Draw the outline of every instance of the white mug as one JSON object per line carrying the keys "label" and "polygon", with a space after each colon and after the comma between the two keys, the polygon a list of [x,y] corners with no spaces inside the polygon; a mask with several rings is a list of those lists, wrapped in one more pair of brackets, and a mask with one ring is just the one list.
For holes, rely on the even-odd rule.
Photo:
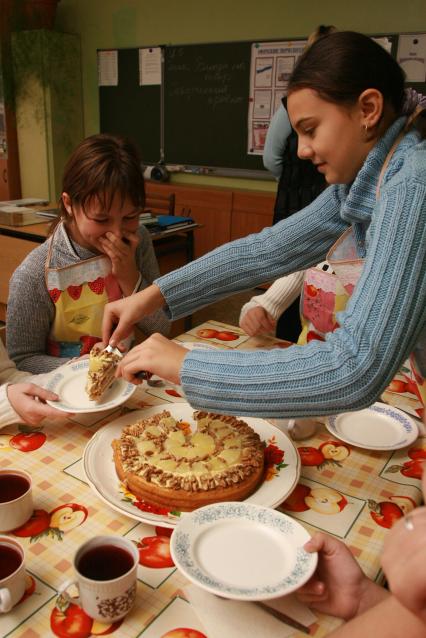
{"label": "white mug", "polygon": [[2,552],[9,550],[9,557],[11,552],[18,555],[16,558],[16,567],[8,574],[3,576],[0,580],[0,613],[7,613],[20,601],[24,594],[26,587],[26,576],[24,559],[25,559],[24,551],[21,544],[5,535],[0,535],[0,561],[2,565],[2,573],[7,559]]}
{"label": "white mug", "polygon": [[26,472],[19,470],[10,469],[0,470],[0,475],[2,490],[7,486],[3,486],[3,482],[6,481],[8,476],[13,477],[17,477],[26,481],[27,485],[26,491],[16,498],[9,500],[0,502],[0,532],[7,532],[15,529],[21,526],[29,520],[33,512],[32,485],[32,480],[30,475]]}
{"label": "white mug", "polygon": [[[116,536],[97,536],[82,545],[76,552],[73,563],[76,576],[76,580],[68,580],[62,584],[58,591],[69,602],[79,605],[92,618],[104,623],[112,623],[121,619],[129,612],[135,601],[137,584],[137,571],[139,559],[139,554],[135,544],[124,538]],[[120,576],[106,580],[101,580],[94,577],[89,577],[80,572],[83,557],[94,550],[112,546],[120,549],[130,554],[132,561],[131,567]],[[70,597],[67,591],[71,586],[76,586],[79,592],[79,597]],[[108,558],[106,558],[104,565],[108,565]]]}

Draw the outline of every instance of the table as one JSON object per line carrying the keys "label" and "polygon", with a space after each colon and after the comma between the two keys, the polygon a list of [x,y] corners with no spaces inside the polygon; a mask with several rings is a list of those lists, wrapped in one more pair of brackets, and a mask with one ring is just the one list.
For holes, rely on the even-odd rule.
{"label": "table", "polygon": [[[89,633],[84,631],[84,616],[77,607],[73,610],[80,633],[63,633],[65,616],[55,607],[56,590],[65,579],[72,577],[72,557],[79,546],[93,535],[118,534],[137,540],[161,536],[166,532],[131,519],[115,511],[97,497],[86,482],[82,464],[82,455],[86,443],[99,428],[131,410],[165,403],[183,400],[142,384],[126,404],[108,413],[77,415],[69,423],[46,424],[39,432],[24,436],[17,426],[6,428],[0,432],[0,468],[15,468],[27,470],[33,476],[33,489],[36,512],[26,536],[19,539],[25,547],[28,573],[28,588],[26,596],[11,613],[0,617],[0,636],[15,638],[43,638],[57,635],[84,638],[107,629],[93,625]],[[382,578],[379,561],[385,537],[393,520],[421,502],[420,482],[416,477],[415,449],[426,451],[426,438],[421,436],[411,448],[393,452],[374,452],[338,444],[322,424],[312,438],[295,444],[301,449],[302,467],[301,479],[294,493],[280,509],[295,517],[311,532],[321,529],[334,534],[348,545],[367,575],[378,582]],[[152,567],[139,566],[137,601],[135,607],[122,624],[109,633],[120,638],[161,638],[173,629],[181,627],[192,628],[197,638],[207,637],[200,622],[181,591],[188,581],[171,565],[164,566],[159,556]],[[221,345],[245,350],[260,348],[285,347],[289,344],[271,337],[249,338],[240,329],[211,320],[177,337],[180,342],[214,342],[218,346],[218,339],[200,339],[198,329],[229,330],[238,337]],[[330,632],[341,621],[319,614],[310,635],[320,638]],[[309,508],[304,500],[308,492],[315,496],[315,488],[322,497],[311,499]],[[294,635],[300,637],[305,635],[296,631]]]}

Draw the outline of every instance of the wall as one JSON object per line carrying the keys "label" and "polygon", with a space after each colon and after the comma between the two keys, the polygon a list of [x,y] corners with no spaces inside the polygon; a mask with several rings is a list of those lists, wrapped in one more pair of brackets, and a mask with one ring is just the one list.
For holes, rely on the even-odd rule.
{"label": "wall", "polygon": [[[256,0],[162,0],[158,2],[150,0],[61,0],[57,8],[56,29],[81,34],[85,134],[89,135],[99,131],[96,49],[145,46],[160,44],[180,44],[242,40],[256,40],[306,36],[319,24],[334,24],[341,29],[350,29],[367,33],[415,32],[426,31],[426,0],[360,0],[351,3],[340,0],[270,0],[260,3]],[[275,190],[275,183],[240,179],[180,175],[173,178],[176,182]]]}

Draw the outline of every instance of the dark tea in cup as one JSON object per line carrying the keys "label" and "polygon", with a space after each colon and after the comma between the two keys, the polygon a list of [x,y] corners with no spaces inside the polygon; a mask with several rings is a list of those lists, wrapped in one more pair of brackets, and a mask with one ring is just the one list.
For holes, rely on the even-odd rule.
{"label": "dark tea in cup", "polygon": [[22,562],[23,558],[20,552],[16,549],[10,545],[6,544],[0,544],[0,581],[6,578],[12,574],[18,569]]}
{"label": "dark tea in cup", "polygon": [[135,563],[134,558],[127,550],[119,546],[111,544],[106,544],[90,548],[80,557],[76,566],[81,575],[89,579],[99,581],[105,581],[118,578],[131,570]]}
{"label": "dark tea in cup", "polygon": [[10,473],[4,472],[6,473],[0,473],[0,503],[4,503],[15,500],[25,494],[30,488],[30,483],[26,477],[20,474]]}

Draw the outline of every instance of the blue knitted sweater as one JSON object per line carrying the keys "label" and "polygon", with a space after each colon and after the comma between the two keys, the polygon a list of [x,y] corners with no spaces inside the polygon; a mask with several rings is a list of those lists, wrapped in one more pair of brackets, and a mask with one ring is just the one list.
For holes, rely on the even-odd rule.
{"label": "blue knitted sweater", "polygon": [[178,318],[214,301],[258,284],[313,265],[322,260],[335,240],[352,224],[359,256],[366,259],[363,272],[345,311],[338,315],[340,328],[328,336],[325,342],[314,341],[304,346],[257,352],[193,350],[186,355],[181,372],[181,380],[186,397],[193,407],[234,414],[264,417],[286,417],[330,414],[369,406],[377,399],[407,356],[413,349],[426,318],[426,141],[421,141],[417,132],[408,133],[399,144],[385,172],[378,202],[375,192],[379,174],[388,151],[406,120],[402,117],[393,124],[370,152],[352,185],[331,185],[313,203],[295,215],[259,233],[225,245],[182,268],[156,280],[166,300],[171,318]]}

